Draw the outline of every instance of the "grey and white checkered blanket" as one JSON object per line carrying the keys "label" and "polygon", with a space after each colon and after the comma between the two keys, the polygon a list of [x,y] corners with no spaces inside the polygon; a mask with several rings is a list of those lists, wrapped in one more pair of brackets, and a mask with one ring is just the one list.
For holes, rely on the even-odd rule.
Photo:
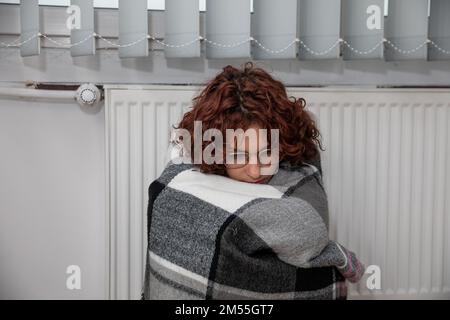
{"label": "grey and white checkered blanket", "polygon": [[345,279],[354,282],[359,281],[364,272],[364,267],[356,258],[354,254],[328,237],[328,212],[327,197],[323,186],[320,167],[308,164],[294,167],[282,162],[278,171],[267,184],[253,184],[237,181],[224,176],[202,173],[191,164],[174,164],[171,160],[166,167],[160,177],[151,184],[148,191],[148,245],[144,285],[142,291],[142,299],[345,299],[347,294]]}

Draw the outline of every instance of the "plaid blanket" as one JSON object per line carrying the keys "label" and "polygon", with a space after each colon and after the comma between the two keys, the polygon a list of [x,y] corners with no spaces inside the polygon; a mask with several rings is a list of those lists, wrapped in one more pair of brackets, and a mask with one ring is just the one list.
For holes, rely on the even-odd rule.
{"label": "plaid blanket", "polygon": [[175,164],[170,161],[159,178],[149,185],[148,222],[148,245],[144,285],[141,299],[346,299],[347,294],[346,279],[357,283],[364,273],[364,267],[352,252],[328,238],[328,213],[327,200],[321,177],[321,170],[310,164],[294,167],[282,161],[278,171],[267,184],[253,184],[241,182],[223,176],[202,173],[191,164]]}

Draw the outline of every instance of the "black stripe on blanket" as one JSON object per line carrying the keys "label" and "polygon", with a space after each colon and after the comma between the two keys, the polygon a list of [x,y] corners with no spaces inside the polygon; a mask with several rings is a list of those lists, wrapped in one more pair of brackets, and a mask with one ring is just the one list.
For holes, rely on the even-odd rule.
{"label": "black stripe on blanket", "polygon": [[147,209],[147,243],[149,243],[151,226],[153,204],[157,197],[165,187],[165,185],[161,183],[157,180],[154,180],[150,185],[148,191],[148,197],[149,199]]}
{"label": "black stripe on blanket", "polygon": [[[232,214],[221,227],[216,239],[216,247],[210,273],[206,299],[214,299],[228,297],[226,293],[220,291],[215,285],[216,283],[240,289],[269,294],[284,294],[294,292],[306,292],[324,289],[334,284],[336,280],[334,274],[333,267],[311,268],[299,268],[280,260],[274,251],[238,216]],[[248,239],[253,239],[251,245],[247,247]],[[233,230],[239,229],[238,234]]]}
{"label": "black stripe on blanket", "polygon": [[213,284],[215,280],[216,282],[217,271],[217,267],[219,259],[219,256],[221,244],[221,240],[223,236],[223,234],[227,227],[236,217],[236,215],[230,215],[222,225],[217,235],[215,245],[215,250],[213,258],[211,265],[211,269],[210,271],[208,285],[205,300],[209,300],[213,299],[213,291],[214,287],[211,283],[211,280]]}

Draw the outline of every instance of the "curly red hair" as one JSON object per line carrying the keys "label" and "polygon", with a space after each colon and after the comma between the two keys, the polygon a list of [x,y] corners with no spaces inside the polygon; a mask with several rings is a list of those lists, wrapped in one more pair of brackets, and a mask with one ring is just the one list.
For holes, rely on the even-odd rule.
{"label": "curly red hair", "polygon": [[[287,160],[291,165],[300,165],[305,161],[312,159],[318,155],[317,144],[323,151],[320,139],[320,133],[316,126],[315,122],[305,109],[306,101],[302,98],[288,97],[285,86],[260,67],[253,67],[253,62],[247,62],[241,70],[228,65],[213,79],[207,83],[206,87],[193,100],[193,106],[191,110],[184,114],[183,119],[175,129],[186,129],[191,135],[191,146],[184,146],[194,150],[194,121],[202,121],[202,135],[207,129],[214,128],[220,130],[225,138],[225,129],[240,129],[247,130],[251,125],[256,124],[270,132],[270,129],[279,129],[279,161]],[[202,172],[226,175],[226,170],[224,164],[208,164],[204,163],[197,165]],[[202,141],[202,151],[211,142]]]}

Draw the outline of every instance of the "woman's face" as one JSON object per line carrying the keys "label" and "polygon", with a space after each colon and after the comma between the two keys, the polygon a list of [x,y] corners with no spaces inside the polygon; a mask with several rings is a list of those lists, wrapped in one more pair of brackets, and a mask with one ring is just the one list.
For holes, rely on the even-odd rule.
{"label": "woman's face", "polygon": [[[235,144],[234,152],[241,156],[244,155],[250,160],[242,166],[238,168],[235,166],[226,166],[227,175],[231,178],[239,181],[251,183],[267,183],[273,175],[262,175],[260,165],[258,165],[258,154],[265,154],[264,150],[268,149],[267,141],[263,141],[266,139],[259,139],[259,134],[256,135],[256,139],[251,139],[245,138]],[[252,125],[247,129],[255,129],[258,134],[259,125]]]}

